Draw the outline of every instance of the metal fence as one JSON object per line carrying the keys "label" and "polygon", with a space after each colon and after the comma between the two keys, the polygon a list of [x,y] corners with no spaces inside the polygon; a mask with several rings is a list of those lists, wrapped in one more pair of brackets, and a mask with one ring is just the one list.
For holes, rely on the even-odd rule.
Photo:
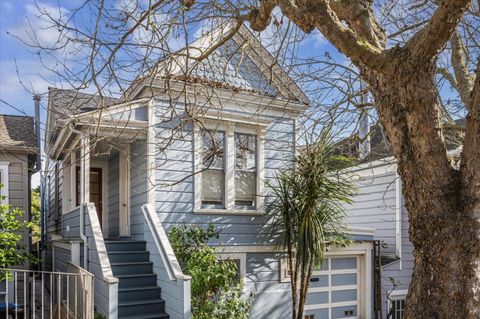
{"label": "metal fence", "polygon": [[94,301],[94,278],[92,274],[81,268],[72,264],[68,264],[68,272],[56,272],[34,271],[15,269],[0,269],[0,276],[3,280],[0,284],[0,292],[3,296],[3,300],[0,299],[0,318],[22,319],[80,319],[94,319],[94,313],[93,307]]}

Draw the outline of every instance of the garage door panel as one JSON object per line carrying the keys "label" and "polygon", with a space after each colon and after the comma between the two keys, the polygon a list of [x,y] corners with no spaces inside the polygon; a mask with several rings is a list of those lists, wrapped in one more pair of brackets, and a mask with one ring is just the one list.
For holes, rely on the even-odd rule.
{"label": "garage door panel", "polygon": [[356,301],[357,299],[357,290],[355,289],[353,290],[346,290],[336,291],[332,291],[331,295],[332,299],[332,303],[342,302],[351,301]]}
{"label": "garage door panel", "polygon": [[331,270],[337,270],[352,269],[356,269],[357,267],[357,258],[355,257],[347,257],[345,258],[331,258]]}
{"label": "garage door panel", "polygon": [[329,285],[329,276],[327,275],[312,275],[310,279],[309,289],[310,288],[315,288],[324,287],[328,287]]}
{"label": "garage door panel", "polygon": [[357,273],[353,273],[351,274],[335,274],[331,276],[331,285],[333,286],[337,286],[356,285],[357,283]]}
{"label": "garage door panel", "polygon": [[313,293],[308,293],[306,300],[306,305],[323,304],[327,304],[329,301],[329,293],[327,292],[311,292]]}
{"label": "garage door panel", "polygon": [[358,309],[356,305],[354,306],[347,306],[333,307],[332,310],[332,319],[349,318],[356,318],[358,315]]}
{"label": "garage door panel", "polygon": [[309,310],[305,311],[305,318],[309,318],[310,319],[313,315],[313,319],[329,319],[329,309],[318,309],[314,310]]}

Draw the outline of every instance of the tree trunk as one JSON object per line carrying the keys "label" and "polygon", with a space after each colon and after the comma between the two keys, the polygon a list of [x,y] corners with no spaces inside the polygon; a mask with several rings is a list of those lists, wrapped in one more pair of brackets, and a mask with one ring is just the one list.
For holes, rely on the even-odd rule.
{"label": "tree trunk", "polygon": [[374,95],[380,120],[392,145],[403,185],[403,193],[410,223],[409,236],[414,248],[415,266],[407,300],[406,318],[480,318],[480,223],[471,205],[466,205],[466,195],[463,189],[459,172],[452,167],[447,156],[443,140],[441,113],[434,81],[435,62],[416,59],[409,55],[409,51],[392,49],[393,61],[386,70],[379,73],[366,68],[362,68],[362,75],[369,84]]}

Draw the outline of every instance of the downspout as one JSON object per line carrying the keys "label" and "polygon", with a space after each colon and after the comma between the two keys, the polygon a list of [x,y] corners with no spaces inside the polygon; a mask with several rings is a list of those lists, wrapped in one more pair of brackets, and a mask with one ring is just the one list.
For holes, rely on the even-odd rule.
{"label": "downspout", "polygon": [[[83,266],[88,272],[88,240],[85,234],[85,225],[84,227],[85,222],[84,220],[85,216],[85,212],[87,208],[87,205],[81,201],[80,206],[80,239],[82,240],[83,244],[84,255],[83,262]],[[81,140],[88,134],[86,133],[75,129],[73,125],[70,125],[70,129],[72,133],[78,134],[81,138]],[[85,160],[83,159],[81,158],[81,160]],[[85,190],[81,190],[82,192]]]}

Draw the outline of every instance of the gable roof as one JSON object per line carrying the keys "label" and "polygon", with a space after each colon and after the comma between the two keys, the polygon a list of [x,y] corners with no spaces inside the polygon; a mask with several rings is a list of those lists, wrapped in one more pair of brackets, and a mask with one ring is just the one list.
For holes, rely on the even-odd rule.
{"label": "gable roof", "polygon": [[[147,73],[161,79],[170,79],[194,83],[198,83],[217,88],[249,92],[301,103],[306,105],[310,104],[308,98],[288,74],[276,63],[274,58],[265,48],[246,26],[242,25],[236,33],[230,38],[226,36],[231,30],[231,26],[227,25],[209,32],[179,51],[166,57],[158,62],[158,64]],[[198,58],[219,44],[222,44],[205,59],[198,62]],[[187,65],[187,54],[189,57]]]}
{"label": "gable roof", "polygon": [[[386,158],[393,156],[393,149],[383,128],[380,124],[370,126],[369,132],[370,142],[370,151],[367,156],[359,161],[361,163],[369,162]],[[458,119],[451,125],[445,125],[444,130],[445,146],[446,144],[447,151],[452,151],[457,149],[462,145],[463,141],[462,131],[465,127],[465,119]],[[356,158],[360,158],[360,148],[359,150],[360,139],[357,132],[342,140],[336,144],[337,152],[346,156]]]}
{"label": "gable roof", "polygon": [[49,112],[52,112],[55,119],[67,119],[75,115],[91,111],[97,109],[99,105],[103,102],[103,105],[108,106],[112,105],[118,102],[118,99],[110,97],[103,97],[103,100],[97,95],[80,92],[79,90],[73,89],[60,89],[49,87],[48,104]]}
{"label": "gable roof", "polygon": [[0,115],[0,148],[7,149],[30,150],[34,151],[38,147],[37,142],[37,138],[35,133],[34,118],[29,116],[7,115]]}

